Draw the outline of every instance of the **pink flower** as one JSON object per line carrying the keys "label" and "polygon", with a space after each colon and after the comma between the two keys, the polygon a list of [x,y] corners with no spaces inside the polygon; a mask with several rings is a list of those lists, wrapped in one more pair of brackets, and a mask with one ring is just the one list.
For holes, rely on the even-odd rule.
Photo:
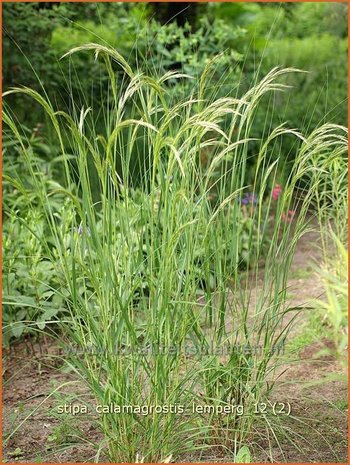
{"label": "pink flower", "polygon": [[272,192],[272,196],[273,200],[277,201],[282,191],[282,189],[281,185],[277,184],[276,184],[273,189]]}
{"label": "pink flower", "polygon": [[283,213],[282,214],[282,220],[288,223],[290,223],[292,220],[295,214],[295,211],[293,210],[289,210],[287,214]]}

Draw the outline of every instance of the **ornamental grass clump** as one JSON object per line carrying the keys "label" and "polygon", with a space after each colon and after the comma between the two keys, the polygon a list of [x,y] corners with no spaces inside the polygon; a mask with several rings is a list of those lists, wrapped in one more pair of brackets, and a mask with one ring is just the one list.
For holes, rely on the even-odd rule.
{"label": "ornamental grass clump", "polygon": [[[300,194],[299,183],[312,167],[308,161],[317,143],[322,145],[325,133],[333,142],[333,151],[345,142],[336,135],[344,128],[325,126],[308,137],[284,125],[274,128],[259,144],[252,181],[247,185],[247,167],[255,111],[265,94],[284,90],[288,87],[278,81],[299,70],[274,68],[244,95],[216,99],[207,82],[216,59],[210,61],[199,80],[193,80],[193,92],[185,99],[168,98],[168,86],[174,81],[192,78],[179,72],[169,72],[160,77],[148,76],[132,69],[116,50],[96,44],[87,44],[67,52],[65,59],[77,53],[92,52],[106,64],[110,81],[105,108],[79,108],[73,100],[71,113],[56,110],[48,98],[28,88],[17,88],[4,93],[4,121],[21,147],[21,152],[31,175],[36,196],[47,222],[50,234],[40,237],[47,258],[59,268],[60,288],[50,290],[65,296],[65,310],[69,315],[60,325],[79,351],[70,354],[68,362],[88,387],[96,405],[112,405],[129,411],[113,414],[100,411],[98,423],[105,439],[98,447],[112,462],[157,462],[174,460],[192,453],[217,448],[234,458],[252,430],[256,402],[267,399],[274,382],[279,354],[275,347],[282,347],[292,322],[286,300],[288,273],[297,241],[307,229],[306,213],[313,194],[311,185]],[[64,184],[44,185],[25,138],[6,105],[6,96],[13,93],[31,97],[44,108],[60,147],[59,159],[65,178]],[[277,141],[286,136],[300,139],[300,147],[282,189],[272,190],[284,165],[276,154]],[[66,194],[65,210],[59,215],[51,206],[51,199]],[[207,165],[201,164],[200,157],[204,149],[210,154]],[[122,84],[116,77],[116,66],[123,75]],[[230,413],[216,414],[225,407],[231,408]],[[147,406],[149,414],[142,414],[141,406]],[[104,125],[96,124],[102,113]]]}

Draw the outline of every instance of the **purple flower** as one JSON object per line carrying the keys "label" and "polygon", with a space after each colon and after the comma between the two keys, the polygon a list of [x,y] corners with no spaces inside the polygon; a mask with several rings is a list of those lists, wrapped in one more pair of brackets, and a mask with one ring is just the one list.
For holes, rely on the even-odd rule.
{"label": "purple flower", "polygon": [[256,205],[258,201],[257,202],[257,197],[252,193],[246,193],[242,199],[241,200],[241,204],[244,205],[253,204],[251,205]]}

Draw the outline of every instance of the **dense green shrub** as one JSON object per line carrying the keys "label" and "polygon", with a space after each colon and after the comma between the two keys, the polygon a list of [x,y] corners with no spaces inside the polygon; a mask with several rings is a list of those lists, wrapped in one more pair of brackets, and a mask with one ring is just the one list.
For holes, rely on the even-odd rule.
{"label": "dense green shrub", "polygon": [[[58,193],[62,186],[56,181],[61,178],[57,164],[59,160],[55,146],[46,145],[40,133],[39,127],[33,132],[23,126],[22,142],[27,148],[27,153],[32,157],[34,170],[30,171],[21,153],[21,144],[12,140],[5,130],[3,137],[3,155],[5,159],[3,174],[3,273],[2,277],[3,297],[2,319],[3,323],[3,343],[7,346],[12,338],[35,332],[44,329],[47,323],[55,319],[56,315],[62,316],[64,309],[64,291],[58,292],[60,269],[47,259],[52,243],[44,213],[39,207],[41,196],[34,187],[40,178],[50,193],[50,207],[55,213],[58,222],[62,220],[62,214],[64,210],[65,196]],[[47,249],[43,245],[43,237],[47,238]]]}
{"label": "dense green shrub", "polygon": [[39,330],[43,330],[47,324],[55,320],[56,314],[62,319],[64,311],[63,305],[64,301],[63,295],[58,295],[64,291],[59,288],[59,267],[55,266],[53,262],[47,259],[47,252],[42,244],[42,236],[47,233],[42,213],[38,210],[33,210],[21,219],[14,213],[6,218],[3,229],[3,278],[2,282],[3,290],[3,305],[2,310],[3,332],[3,344],[7,347],[12,338],[19,338],[29,333],[34,334]]}
{"label": "dense green shrub", "polygon": [[[192,32],[189,24],[180,29],[174,22],[159,28],[159,24],[153,20],[140,24],[139,16],[133,15],[116,19],[114,15],[109,14],[101,25],[96,25],[91,21],[73,24],[67,28],[63,26],[56,28],[52,35],[51,46],[57,59],[63,55],[67,49],[72,48],[82,43],[95,42],[104,45],[109,44],[116,47],[121,54],[128,57],[129,63],[140,71],[159,77],[169,70],[178,70],[193,77],[200,76],[209,60],[220,51],[225,51],[216,63],[215,80],[220,82],[224,74],[226,78],[222,83],[220,90],[220,95],[227,95],[236,91],[239,83],[240,69],[239,65],[243,58],[236,48],[246,31],[236,26],[232,28],[222,20],[217,20],[210,24],[206,18],[199,19],[199,28]],[[70,85],[75,96],[91,94],[92,99],[89,104],[98,104],[102,86],[108,82],[108,74],[89,54],[74,57],[72,62],[74,67],[74,73],[85,76],[77,82],[71,70],[71,63],[61,64],[67,76],[71,76]],[[189,85],[194,86],[187,80],[174,80],[169,81],[168,91],[175,99],[177,95],[186,95]],[[119,71],[119,85],[122,85],[122,76]],[[99,83],[92,86],[91,82]]]}
{"label": "dense green shrub", "polygon": [[308,73],[296,75],[289,83],[295,89],[291,95],[283,99],[276,99],[275,104],[277,105],[280,122],[287,120],[291,126],[303,129],[316,127],[327,120],[347,125],[347,99],[346,95],[347,79],[347,39],[341,39],[326,33],[321,35],[315,35],[302,38],[288,38],[271,40],[267,46],[265,58],[263,64],[263,69],[269,69],[277,62],[284,66],[296,67]]}
{"label": "dense green shrub", "polygon": [[[50,46],[52,32],[62,21],[56,6],[52,8],[40,8],[39,4],[25,3],[12,3],[4,5],[3,12],[3,80],[5,89],[17,85],[26,85],[39,90],[41,87],[38,76],[43,86],[49,90],[59,90],[58,68],[54,60],[54,54]],[[42,113],[35,113],[41,108],[32,102],[30,107],[24,105],[14,96],[11,102],[19,117],[24,117],[28,123],[34,124],[42,120]]]}

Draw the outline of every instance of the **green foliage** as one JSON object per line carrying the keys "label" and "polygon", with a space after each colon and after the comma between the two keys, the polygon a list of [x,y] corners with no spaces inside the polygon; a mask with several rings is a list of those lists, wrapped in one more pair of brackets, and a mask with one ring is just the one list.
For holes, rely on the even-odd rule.
{"label": "green foliage", "polygon": [[238,451],[235,457],[235,463],[251,463],[251,455],[248,447],[246,446],[242,446]]}
{"label": "green foliage", "polygon": [[57,446],[65,446],[76,443],[76,442],[81,441],[81,432],[76,426],[72,424],[72,417],[66,418],[53,428],[51,434],[48,436],[47,441],[49,443],[53,443]]}
{"label": "green foliage", "polygon": [[[102,405],[188,405],[208,403],[216,407],[232,406],[234,402],[244,407],[245,415],[241,418],[235,413],[229,416],[178,415],[173,411],[163,415],[100,414],[98,419],[104,438],[105,451],[112,461],[165,461],[214,443],[226,448],[232,455],[244,445],[252,428],[254,403],[268,398],[271,388],[270,379],[278,362],[278,356],[272,348],[286,340],[290,325],[285,323],[288,273],[297,242],[306,229],[305,217],[315,192],[308,188],[301,197],[297,196],[299,180],[315,167],[310,162],[316,152],[337,155],[347,149],[346,128],[326,124],[306,136],[281,124],[260,139],[249,188],[246,182],[255,111],[266,94],[284,89],[280,82],[294,70],[275,68],[239,98],[218,97],[216,85],[210,86],[216,67],[215,58],[207,64],[199,80],[188,91],[186,99],[168,92],[171,79],[185,79],[181,73],[167,71],[162,77],[140,73],[115,49],[90,43],[72,50],[65,55],[92,52],[106,65],[109,81],[103,108],[84,109],[73,105],[70,112],[58,111],[38,93],[28,88],[21,88],[5,93],[5,99],[14,93],[32,98],[43,107],[52,125],[59,163],[64,180],[53,187],[43,175],[35,153],[5,105],[4,122],[11,135],[9,149],[17,146],[29,176],[35,204],[28,211],[38,227],[41,217],[34,216],[37,209],[43,217],[45,230],[33,235],[40,241],[45,274],[54,270],[59,283],[51,285],[52,294],[64,299],[64,310],[70,318],[59,318],[60,327],[80,351],[69,354],[69,362],[85,381],[95,399]],[[281,143],[291,136],[301,141],[283,187],[275,186],[272,196],[270,191],[285,164],[282,158],[271,159],[271,152],[277,139]],[[134,156],[143,153],[144,167],[138,185],[134,182]],[[99,187],[98,200],[94,199],[91,177],[93,171]],[[250,286],[261,278],[259,264],[263,257],[265,267],[261,287]],[[43,280],[34,259],[35,285]],[[195,356],[189,358],[184,351],[189,343],[195,350]],[[10,188],[16,189],[20,180],[8,177]],[[59,213],[55,206],[62,196],[66,197]],[[96,124],[101,111],[105,116],[105,125]],[[249,462],[249,455],[245,449],[239,460]],[[8,208],[19,224],[23,224],[13,208]],[[236,350],[237,345],[245,345],[249,352]],[[117,77],[123,72],[124,85],[120,86]],[[22,216],[33,231],[29,216]],[[228,342],[231,350],[222,356]],[[24,256],[35,255],[31,248]]]}
{"label": "green foliage", "polygon": [[3,343],[7,347],[12,337],[18,338],[35,331],[44,329],[47,323],[55,319],[58,314],[62,315],[64,300],[58,291],[59,279],[59,268],[47,258],[41,239],[44,233],[44,225],[43,214],[36,210],[32,210],[20,220],[14,213],[5,220],[3,230],[3,287]]}
{"label": "green foliage", "polygon": [[328,34],[323,34],[297,38],[279,39],[271,40],[266,48],[263,69],[269,69],[277,62],[284,66],[289,66],[301,69],[307,72],[294,77],[289,83],[295,89],[291,95],[287,95],[283,98],[276,98],[274,103],[278,109],[279,121],[287,120],[292,127],[298,127],[302,129],[313,128],[326,121],[331,122],[335,121],[340,124],[347,125],[347,103],[345,90],[347,85],[347,73],[343,71],[347,69],[347,40]]}
{"label": "green foliage", "polygon": [[336,254],[332,264],[328,263],[323,265],[319,272],[325,291],[325,300],[320,300],[316,303],[321,312],[321,314],[325,316],[326,320],[330,326],[331,339],[334,343],[336,355],[340,357],[345,366],[347,366],[348,323],[348,252],[340,240],[335,236],[332,237],[336,246]]}
{"label": "green foliage", "polygon": [[[347,147],[346,128],[328,123],[314,129],[324,118],[325,109],[342,108],[342,92],[335,91],[327,104],[316,99],[323,87],[322,66],[332,58],[329,49],[336,45],[344,53],[343,40],[336,44],[329,29],[320,37],[319,54],[306,75],[274,66],[272,55],[295,66],[309,65],[317,32],[305,36],[301,29],[294,41],[301,44],[297,53],[283,37],[273,36],[267,47],[265,30],[249,49],[252,18],[280,13],[286,31],[300,9],[299,5],[277,10],[267,7],[224,6],[231,19],[243,18],[248,32],[226,21],[223,7],[211,7],[222,15],[199,21],[195,30],[170,24],[162,29],[148,17],[148,8],[115,4],[99,6],[67,5],[66,20],[74,15],[75,23],[48,23],[49,13],[44,13],[43,35],[54,72],[36,68],[45,75],[46,94],[27,87],[4,92],[4,120],[5,129],[4,206],[4,342],[55,323],[80,351],[69,355],[69,361],[100,404],[149,405],[208,403],[220,407],[240,402],[248,413],[243,417],[164,415],[99,414],[99,426],[105,436],[101,447],[113,462],[151,461],[158,462],[218,444],[234,455],[237,462],[248,463],[251,458],[245,443],[252,428],[254,403],[269,396],[279,358],[272,349],[276,343],[284,343],[290,328],[285,317],[288,310],[287,279],[296,244],[306,229],[306,215],[312,202],[323,212],[319,218],[327,224],[329,200],[339,197],[343,209],[344,189],[334,190],[335,181],[341,178],[339,166]],[[245,346],[250,350],[219,355],[226,343]],[[280,94],[290,82],[297,86],[287,106]],[[189,357],[182,350],[189,342],[198,352],[207,351],[205,356]],[[335,80],[343,79],[340,64],[329,62]],[[35,107],[22,103],[31,101],[42,110],[30,118],[26,113]],[[167,348],[170,352],[145,354],[144,348]],[[20,125],[23,120],[29,128],[37,117],[43,125],[33,130]],[[63,428],[52,440],[66,441],[67,431]],[[314,110],[304,125],[305,106]],[[117,357],[114,351],[121,348],[132,351]],[[277,196],[270,190],[284,180]],[[330,160],[331,176],[323,176]],[[263,353],[254,352],[254,346],[263,346]],[[279,124],[287,115],[290,125]],[[214,58],[218,48],[227,50]],[[307,178],[308,189],[300,188]],[[106,47],[106,40],[117,48]]]}
{"label": "green foliage", "polygon": [[[64,294],[58,292],[61,271],[58,265],[47,259],[52,243],[44,213],[40,207],[42,192],[35,190],[39,178],[51,196],[49,200],[50,207],[60,222],[65,204],[64,194],[51,195],[62,187],[52,178],[61,179],[57,167],[58,157],[52,160],[56,148],[46,145],[37,130],[32,133],[23,127],[23,144],[27,145],[27,152],[32,158],[34,171],[30,171],[21,153],[21,145],[11,139],[5,130],[3,137],[3,155],[6,159],[3,172],[4,211],[3,232],[3,273],[2,277],[3,295],[3,343],[7,347],[12,338],[19,338],[27,334],[44,330],[47,324],[55,321],[57,315],[62,316],[64,309]],[[42,241],[46,236],[46,242]]]}
{"label": "green foliage", "polygon": [[255,32],[256,37],[270,36],[272,38],[280,39],[285,37],[296,38],[305,38],[309,36],[322,35],[326,33],[339,37],[345,38],[347,35],[347,7],[346,3],[330,2],[315,2],[314,4],[307,2],[303,2],[299,4],[260,4],[258,8],[254,8],[255,14],[254,20],[252,20],[249,29]]}
{"label": "green foliage", "polygon": [[[3,227],[3,286],[4,298],[3,307],[4,343],[7,347],[12,338],[19,338],[30,333],[34,334],[38,330],[44,330],[48,322],[56,321],[56,317],[66,318],[69,303],[66,299],[68,292],[65,288],[63,275],[58,256],[53,249],[54,237],[51,236],[48,223],[39,207],[41,200],[26,164],[12,154],[21,152],[19,146],[5,141],[7,160],[4,172],[4,189],[6,193],[5,208],[6,215]],[[241,202],[237,196],[226,210],[227,223],[216,222],[216,239],[210,242],[209,247],[203,247],[200,242],[196,243],[194,270],[193,269],[198,295],[215,290],[216,280],[214,263],[208,267],[207,253],[213,258],[220,250],[221,257],[230,257],[230,242],[225,238],[229,229],[233,231],[238,227],[237,233],[241,239],[237,246],[237,253],[231,258],[225,258],[232,274],[237,267],[244,269],[254,265],[253,258],[269,239],[260,235],[257,216],[252,213],[256,207],[253,203],[234,207]],[[160,215],[159,206],[161,195],[160,187],[155,193],[156,202],[153,210],[151,197],[139,188],[131,191],[128,205],[120,202],[113,218],[115,232],[112,247],[117,249],[124,250],[126,255],[135,254],[139,256],[135,272],[139,277],[139,282],[135,287],[132,297],[135,308],[140,304],[140,299],[149,299],[149,291],[153,284],[153,279],[149,272],[147,265],[150,259],[147,252],[148,238],[153,228],[157,228],[157,234],[161,237],[166,228],[167,218],[162,216],[151,225],[148,219],[154,215],[153,211]],[[57,156],[53,163],[43,160],[45,149],[40,156],[35,155],[44,145],[38,142],[38,137],[32,136],[29,140],[28,149],[37,174],[50,194],[49,203],[58,224],[61,224],[66,257],[71,257],[73,241],[78,237],[82,242],[89,231],[83,228],[82,223],[77,227],[72,226],[76,220],[72,203],[60,193],[64,188],[52,179],[59,176],[54,166],[60,163]],[[83,287],[76,289],[79,295],[92,301],[90,308],[91,314],[97,317],[96,308],[93,302],[93,282],[86,281]],[[123,221],[131,221],[128,245],[123,238]],[[81,275],[88,264],[87,256],[76,269]],[[198,237],[205,240],[206,226],[204,222],[198,230]],[[179,270],[182,262],[182,248],[180,244],[176,253]],[[102,219],[96,222],[97,231],[102,231]],[[95,251],[90,251],[90,258],[98,260],[98,256]],[[196,202],[192,208],[200,214]],[[122,262],[119,267],[119,273],[123,273]],[[143,252],[139,255],[140,241]],[[57,257],[54,262],[52,256]]]}
{"label": "green foliage", "polygon": [[[98,4],[78,4],[16,3],[6,3],[3,9],[3,77],[5,89],[18,85],[25,85],[37,90],[45,89],[51,100],[69,105],[71,101],[67,86],[67,68],[62,68],[58,60],[60,56],[52,43],[52,36],[57,37],[55,32],[73,21],[84,23],[93,30],[103,17],[114,11],[122,12],[121,22],[125,21],[127,6],[105,3]],[[30,106],[25,105],[14,96],[8,100],[19,119],[25,119],[28,125],[32,126],[45,121],[45,115],[35,102],[30,102]],[[88,94],[90,89],[88,81],[98,70],[92,59],[83,72],[87,77],[79,87]],[[62,36],[63,41],[69,40],[69,35]],[[65,32],[71,34],[72,30],[68,27]],[[116,29],[120,28],[120,23],[116,22]],[[90,34],[85,31],[85,37]],[[71,39],[74,43],[74,33]],[[107,39],[112,39],[110,33]],[[85,72],[91,69],[91,74]]]}
{"label": "green foliage", "polygon": [[[38,83],[34,73],[28,64],[28,58],[32,63],[35,70],[40,76],[45,86],[53,78],[52,73],[54,69],[53,55],[50,49],[51,31],[60,24],[57,8],[49,9],[39,9],[38,3],[35,5],[26,3],[5,4],[3,12],[4,30],[3,53],[4,57],[3,68],[4,80],[7,86],[19,85],[24,83],[29,86],[37,87]],[[21,50],[15,48],[17,43]],[[40,37],[40,41],[32,39]]]}
{"label": "green foliage", "polygon": [[[187,24],[180,29],[174,21],[160,28],[158,23],[152,20],[140,25],[139,19],[136,15],[122,16],[116,20],[115,16],[111,15],[105,18],[103,24],[97,26],[92,22],[77,23],[67,27],[56,28],[52,36],[51,47],[57,58],[61,57],[67,49],[72,48],[84,42],[96,42],[102,45],[107,43],[118,47],[119,52],[128,57],[130,65],[142,72],[156,76],[160,76],[170,70],[177,70],[196,78],[200,76],[208,62],[219,50],[225,51],[216,62],[215,75],[217,81],[222,80],[220,88],[220,95],[226,95],[232,92],[233,88],[238,86],[239,78],[239,65],[243,57],[236,49],[246,31],[238,27],[231,27],[222,20],[217,19],[211,25],[207,18],[201,18],[197,30],[191,32],[191,27]],[[89,56],[82,54],[73,58],[74,73],[84,78],[79,80],[79,88],[70,87],[74,96],[92,94],[94,99],[89,105],[99,102],[99,94],[107,89],[104,85],[108,80],[107,71]],[[178,80],[172,79],[168,92],[176,99],[188,93],[189,86],[194,84],[186,80]],[[63,64],[62,66],[68,77],[71,64]],[[115,71],[119,79],[119,86],[122,82],[122,76],[116,67]],[[221,78],[224,74],[226,78],[224,82]],[[96,82],[92,87],[91,82]]]}
{"label": "green foliage", "polygon": [[[52,30],[62,22],[57,8],[48,9],[40,8],[39,4],[23,3],[4,4],[3,13],[3,79],[5,88],[17,85],[26,85],[38,90],[42,87],[37,76],[40,76],[41,84],[49,89],[56,83],[57,67],[54,61],[54,54],[50,46]],[[20,117],[24,117],[30,123],[36,123],[43,120],[33,116],[38,108],[33,102],[30,110],[26,108],[14,97],[12,103]]]}
{"label": "green foliage", "polygon": [[[125,56],[132,67],[149,74],[161,76],[167,71],[176,69],[196,77],[200,75],[208,59],[218,52],[224,52],[216,64],[212,77],[219,95],[237,95],[239,86],[246,90],[257,80],[256,74],[264,75],[275,65],[292,66],[308,71],[308,74],[295,76],[289,83],[294,87],[292,105],[290,93],[266,99],[255,118],[254,133],[259,137],[263,134],[267,123],[266,116],[272,105],[279,107],[274,114],[274,126],[288,120],[290,126],[305,130],[312,129],[326,120],[340,124],[347,124],[346,90],[347,76],[347,23],[346,19],[347,5],[339,3],[263,4],[226,3],[202,5],[194,28],[187,24],[180,28],[175,20],[161,27],[152,17],[152,9],[146,4],[63,4],[41,8],[34,4],[10,4],[4,4],[4,89],[21,83],[37,89],[43,84],[52,101],[67,109],[72,105],[101,108],[101,95],[106,95],[108,88],[108,74],[105,68],[88,53],[73,57],[71,62],[58,60],[67,50],[83,43],[93,42],[115,46]],[[43,122],[44,116],[34,102],[24,106],[15,101],[11,104],[19,117],[31,124]],[[187,94],[190,83],[184,79],[170,81],[169,92],[174,99]],[[283,155],[289,159],[293,156],[294,147],[286,144]],[[119,86],[123,84],[122,74],[114,67]],[[32,36],[38,37],[34,45],[31,40]],[[22,52],[12,43],[14,38]]]}

